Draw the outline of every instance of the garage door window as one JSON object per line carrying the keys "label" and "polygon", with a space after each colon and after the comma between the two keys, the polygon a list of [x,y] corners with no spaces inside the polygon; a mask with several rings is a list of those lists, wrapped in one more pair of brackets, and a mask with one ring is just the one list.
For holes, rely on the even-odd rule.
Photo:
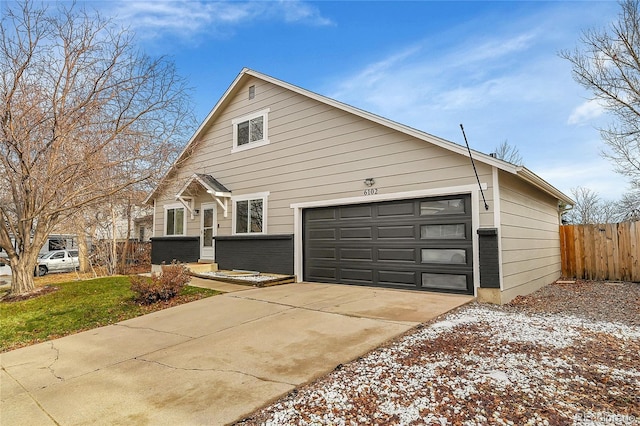
{"label": "garage door window", "polygon": [[463,214],[465,213],[465,204],[464,199],[447,199],[443,200],[431,200],[420,202],[420,213],[422,216],[431,215],[440,215]]}
{"label": "garage door window", "polygon": [[466,275],[430,273],[422,273],[422,287],[456,290],[463,290],[467,289],[467,279]]}
{"label": "garage door window", "polygon": [[429,263],[452,264],[466,264],[466,251],[463,249],[421,249],[421,259],[422,263]]}
{"label": "garage door window", "polygon": [[466,235],[465,228],[465,224],[430,224],[426,225],[421,225],[421,239],[465,239]]}

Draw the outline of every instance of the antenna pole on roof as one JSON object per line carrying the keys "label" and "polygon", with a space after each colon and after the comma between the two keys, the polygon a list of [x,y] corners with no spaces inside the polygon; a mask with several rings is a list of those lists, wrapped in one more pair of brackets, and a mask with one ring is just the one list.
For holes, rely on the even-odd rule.
{"label": "antenna pole on roof", "polygon": [[469,155],[474,171],[479,187],[482,197],[484,204],[485,210],[489,210],[489,206],[486,201],[482,187],[479,178],[472,154],[462,123],[460,126],[469,154]]}

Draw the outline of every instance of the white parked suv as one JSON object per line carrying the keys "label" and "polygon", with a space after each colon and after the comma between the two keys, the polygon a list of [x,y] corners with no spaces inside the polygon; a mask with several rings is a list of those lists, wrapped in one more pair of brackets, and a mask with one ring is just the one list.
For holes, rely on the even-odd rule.
{"label": "white parked suv", "polygon": [[59,250],[51,251],[40,256],[38,260],[38,266],[35,272],[39,276],[44,275],[50,272],[67,272],[76,270],[79,266],[78,249],[73,249],[71,250]]}

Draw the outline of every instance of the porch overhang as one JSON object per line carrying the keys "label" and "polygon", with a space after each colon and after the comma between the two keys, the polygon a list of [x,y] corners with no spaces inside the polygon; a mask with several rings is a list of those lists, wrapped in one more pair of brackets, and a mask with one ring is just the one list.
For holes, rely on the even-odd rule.
{"label": "porch overhang", "polygon": [[194,195],[199,192],[199,188],[194,188],[194,186],[198,186],[203,189],[220,205],[223,210],[223,214],[225,218],[228,216],[228,202],[231,197],[231,191],[210,175],[206,174],[194,173],[187,181],[175,197],[188,211],[193,219],[195,215]]}

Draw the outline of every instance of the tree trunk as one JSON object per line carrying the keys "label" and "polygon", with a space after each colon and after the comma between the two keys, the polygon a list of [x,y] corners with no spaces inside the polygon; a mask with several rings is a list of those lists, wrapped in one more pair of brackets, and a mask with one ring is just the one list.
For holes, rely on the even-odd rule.
{"label": "tree trunk", "polygon": [[85,273],[90,271],[89,252],[87,241],[87,237],[83,231],[79,231],[78,234],[79,261],[79,271]]}
{"label": "tree trunk", "polygon": [[131,230],[132,208],[131,201],[132,200],[128,199],[126,208],[127,230],[126,237],[122,248],[122,252],[120,262],[120,274],[126,274],[127,270],[127,260],[130,242],[129,242],[131,235]]}
{"label": "tree trunk", "polygon": [[86,219],[83,215],[79,215],[75,224],[75,230],[77,237],[79,253],[79,272],[85,273],[91,270],[89,255],[89,247],[88,240],[93,233],[89,230],[89,226]]}
{"label": "tree trunk", "polygon": [[29,293],[35,289],[34,274],[36,262],[25,259],[21,259],[14,257],[9,259],[11,267],[12,273],[11,289],[10,294],[15,295]]}
{"label": "tree trunk", "polygon": [[117,273],[118,262],[117,247],[117,234],[116,236],[117,228],[117,215],[115,207],[111,206],[111,230],[112,234],[111,245],[111,271],[110,275],[113,275]]}

